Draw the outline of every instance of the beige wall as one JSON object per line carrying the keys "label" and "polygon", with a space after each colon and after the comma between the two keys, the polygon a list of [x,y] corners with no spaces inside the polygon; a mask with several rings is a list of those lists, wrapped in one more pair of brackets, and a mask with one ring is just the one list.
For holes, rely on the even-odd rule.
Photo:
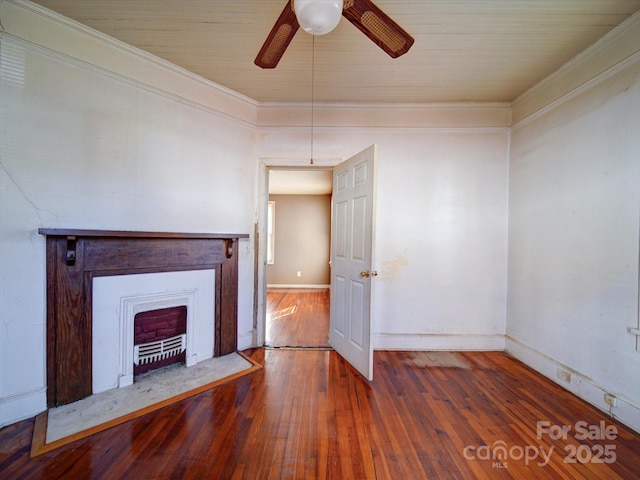
{"label": "beige wall", "polygon": [[[301,286],[316,285],[328,285],[330,281],[329,263],[330,241],[330,219],[331,195],[270,195],[270,200],[275,201],[275,247],[274,264],[267,267],[267,285],[297,285]],[[301,276],[297,277],[297,271],[301,271]]]}

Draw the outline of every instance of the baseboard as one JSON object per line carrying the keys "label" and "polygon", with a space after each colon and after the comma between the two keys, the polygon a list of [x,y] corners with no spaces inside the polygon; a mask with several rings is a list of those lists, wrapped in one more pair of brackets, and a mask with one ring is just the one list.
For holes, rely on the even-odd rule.
{"label": "baseboard", "polygon": [[271,284],[267,284],[267,289],[293,289],[297,288],[304,289],[329,289],[331,285],[327,284]]}
{"label": "baseboard", "polygon": [[[634,401],[579,372],[557,361],[507,335],[505,350],[514,357],[564,388],[635,431],[640,433],[640,406]],[[605,394],[614,396],[616,405],[611,406],[605,402]],[[564,375],[565,379],[559,378]]]}
{"label": "baseboard", "polygon": [[430,350],[475,351],[503,351],[505,348],[505,337],[501,334],[404,334],[378,333],[373,335],[372,341],[374,350],[405,350],[426,351]]}
{"label": "baseboard", "polygon": [[0,428],[25,419],[30,418],[46,410],[47,401],[46,396],[46,388],[40,388],[14,395],[7,397],[0,398]]}
{"label": "baseboard", "polygon": [[238,335],[237,344],[237,349],[240,351],[248,349],[257,347],[257,332],[256,328]]}

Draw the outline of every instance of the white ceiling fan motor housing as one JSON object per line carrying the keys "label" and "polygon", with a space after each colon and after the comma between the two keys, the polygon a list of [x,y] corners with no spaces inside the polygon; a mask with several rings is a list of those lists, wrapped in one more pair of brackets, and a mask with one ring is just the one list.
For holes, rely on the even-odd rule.
{"label": "white ceiling fan motor housing", "polygon": [[294,9],[299,25],[308,33],[314,35],[323,35],[329,33],[338,25],[343,9],[343,0],[294,0]]}

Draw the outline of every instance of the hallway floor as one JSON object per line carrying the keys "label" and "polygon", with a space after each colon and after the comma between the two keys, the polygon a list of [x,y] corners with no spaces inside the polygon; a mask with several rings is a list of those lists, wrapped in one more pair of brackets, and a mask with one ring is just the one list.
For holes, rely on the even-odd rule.
{"label": "hallway floor", "polygon": [[265,333],[265,344],[270,347],[329,347],[328,338],[329,334],[330,302],[329,289],[304,289],[289,288],[285,289],[267,289],[267,313]]}

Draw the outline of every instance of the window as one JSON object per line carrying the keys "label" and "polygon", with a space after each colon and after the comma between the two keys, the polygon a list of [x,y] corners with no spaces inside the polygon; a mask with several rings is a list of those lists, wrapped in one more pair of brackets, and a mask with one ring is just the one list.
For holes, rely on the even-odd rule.
{"label": "window", "polygon": [[274,264],[275,240],[274,230],[275,212],[275,201],[268,201],[267,222],[267,264]]}

